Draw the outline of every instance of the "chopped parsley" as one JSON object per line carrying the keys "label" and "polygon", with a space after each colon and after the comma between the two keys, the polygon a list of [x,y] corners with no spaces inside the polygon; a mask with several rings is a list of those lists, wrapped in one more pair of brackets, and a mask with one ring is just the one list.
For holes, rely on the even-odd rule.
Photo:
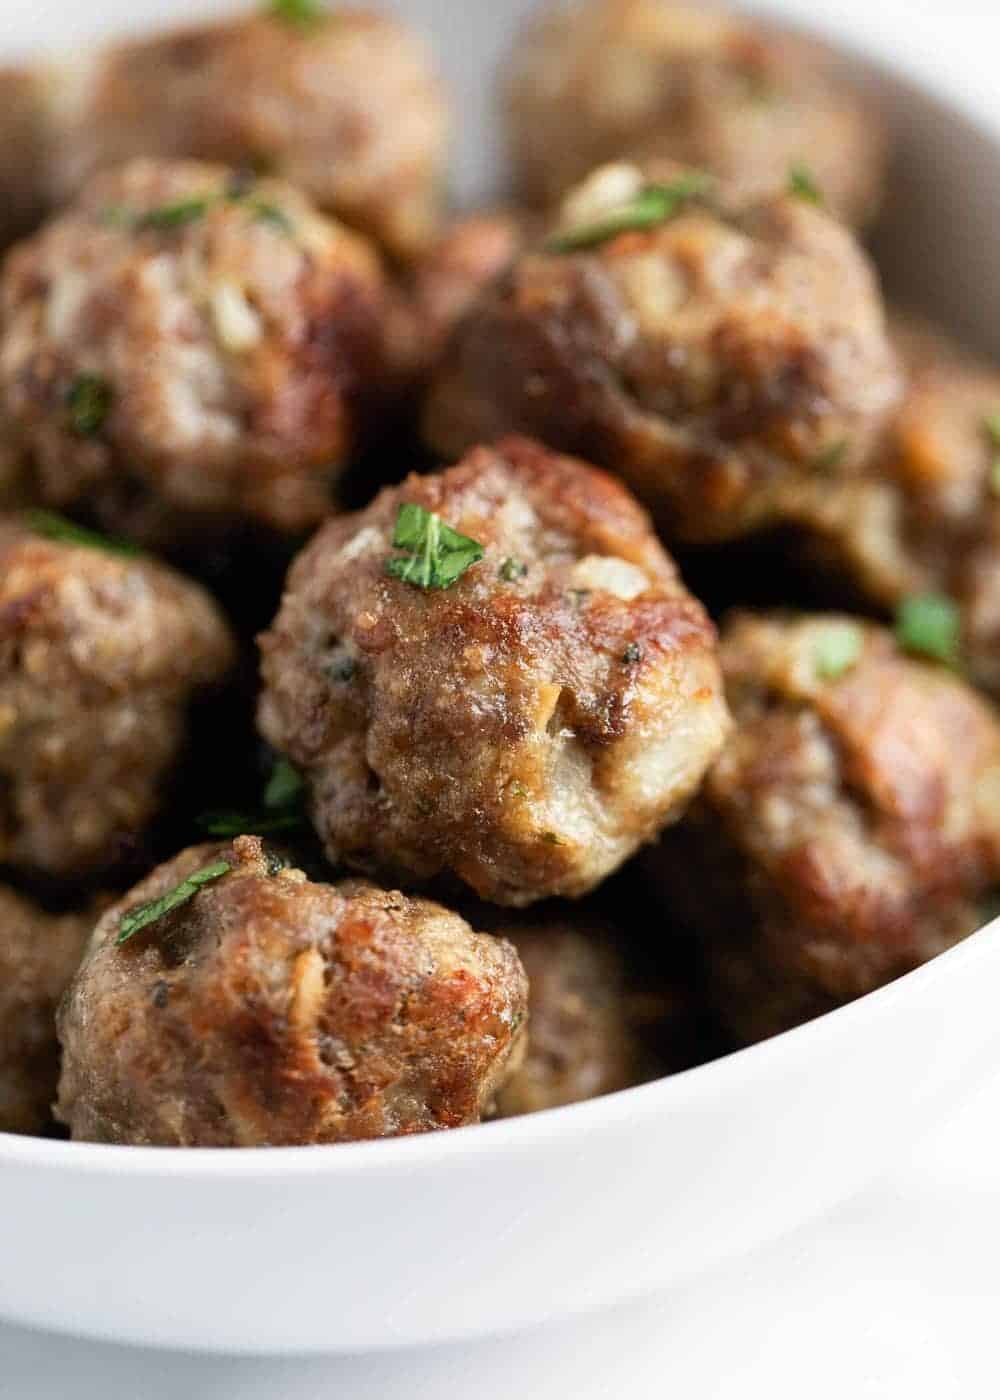
{"label": "chopped parsley", "polygon": [[813,468],[819,472],[833,471],[843,463],[850,450],[850,442],[846,437],[831,442],[819,450],[813,459]]}
{"label": "chopped parsley", "polygon": [[643,650],[641,646],[633,642],[627,646],[622,656],[622,663],[628,666],[635,665],[642,661],[643,657]]}
{"label": "chopped parsley", "polygon": [[113,404],[113,391],[109,382],[102,376],[85,372],[77,377],[68,390],[66,398],[72,430],[79,437],[90,437],[98,433],[104,424]]}
{"label": "chopped parsley", "polygon": [[267,0],[266,10],[270,15],[286,24],[305,29],[313,27],[327,17],[326,7],[321,0]]}
{"label": "chopped parsley", "polygon": [[264,791],[261,809],[256,812],[244,812],[227,809],[209,812],[199,818],[199,826],[208,834],[221,837],[233,837],[246,834],[262,836],[301,830],[307,822],[305,807],[306,783],[300,772],[285,757],[279,757],[275,762]]}
{"label": "chopped parsley", "polygon": [[851,623],[833,624],[824,629],[817,642],[814,655],[816,673],[821,680],[837,681],[857,665],[863,649],[863,634],[859,627]]}
{"label": "chopped parsley", "polygon": [[226,860],[218,860],[194,872],[164,895],[131,909],[122,916],[116,944],[122,945],[143,930],[193,899],[202,887],[221,878],[233,868]]}
{"label": "chopped parsley", "polygon": [[823,193],[810,168],[804,162],[796,162],[789,167],[788,180],[788,194],[817,206],[823,206],[825,202]]}
{"label": "chopped parsley", "polygon": [[204,217],[213,201],[212,196],[200,196],[177,201],[173,203],[155,207],[135,216],[135,228],[140,229],[169,230],[183,227]]}
{"label": "chopped parsley", "polygon": [[959,609],[951,599],[943,595],[928,594],[909,597],[900,604],[896,620],[896,638],[901,648],[907,652],[955,667],[959,662],[961,623]]}
{"label": "chopped parsley", "polygon": [[305,781],[301,774],[288,759],[282,756],[276,762],[264,792],[264,805],[269,810],[281,810],[300,801],[305,791]]}
{"label": "chopped parsley", "polygon": [[498,572],[501,579],[506,582],[514,582],[524,577],[528,572],[528,567],[523,561],[509,556],[502,563]]}
{"label": "chopped parsley", "polygon": [[85,528],[54,512],[37,509],[24,512],[22,519],[27,528],[40,537],[58,542],[124,556],[135,557],[142,553],[137,546],[126,540],[108,536]]}
{"label": "chopped parsley", "polygon": [[556,846],[561,846],[563,843],[559,836],[553,831],[545,831],[542,835],[542,839],[545,844]]}
{"label": "chopped parsley", "polygon": [[391,576],[424,589],[448,589],[473,565],[482,560],[484,553],[482,545],[452,529],[437,515],[416,504],[407,503],[400,506],[392,542],[395,549],[405,551],[404,555],[388,559],[385,564],[386,572]]}
{"label": "chopped parsley", "polygon": [[255,219],[271,225],[282,232],[289,233],[293,232],[294,226],[288,215],[279,206],[268,202],[256,201],[251,205]]}
{"label": "chopped parsley", "polygon": [[590,249],[628,232],[653,229],[675,217],[689,201],[704,195],[713,184],[712,178],[703,172],[692,171],[679,176],[668,184],[648,184],[631,200],[590,223],[553,235],[544,245],[547,252],[561,254]]}

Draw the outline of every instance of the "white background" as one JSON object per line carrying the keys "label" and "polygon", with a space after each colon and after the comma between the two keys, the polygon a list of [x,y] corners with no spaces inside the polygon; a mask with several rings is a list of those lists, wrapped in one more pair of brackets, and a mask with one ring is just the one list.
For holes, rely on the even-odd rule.
{"label": "white background", "polygon": [[[158,1355],[48,1337],[0,1325],[0,1397],[4,1400],[179,1400],[397,1400],[511,1400],[676,1397],[680,1400],[800,1400],[993,1400],[1000,1392],[993,1342],[1000,1306],[1000,1084],[936,1130],[892,1179],[835,1214],[746,1261],[739,1270],[705,1279],[683,1293],[549,1332],[437,1352],[408,1353],[379,1359],[282,1362]],[[786,6],[820,25],[841,26],[931,78],[958,74],[964,91],[994,105],[1000,122],[1000,13],[994,0],[787,0]],[[6,48],[31,46],[44,33],[70,43],[99,31],[113,16],[203,14],[206,0],[67,4],[65,0],[0,0],[0,39]],[[466,121],[465,178],[483,159],[474,133],[488,106],[477,17],[482,7],[524,12],[531,0],[426,0],[422,8],[439,31],[450,35]],[[0,1267],[17,1267],[0,1253]]]}

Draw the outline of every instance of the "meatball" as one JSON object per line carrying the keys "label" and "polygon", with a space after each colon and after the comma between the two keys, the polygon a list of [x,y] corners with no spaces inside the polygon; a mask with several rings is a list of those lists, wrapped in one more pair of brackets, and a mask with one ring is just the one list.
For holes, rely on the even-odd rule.
{"label": "meatball", "polygon": [[[192,848],[160,868],[101,919],[59,1013],[63,1066],[57,1111],[76,1139],[179,1146],[307,1145],[412,1134],[477,1122],[523,1051],[528,985],[516,953],[508,943],[475,933],[461,918],[434,904],[357,882],[335,885],[311,883],[252,837],[241,837],[230,846]],[[140,907],[181,887],[188,879],[194,898],[121,940]]]}
{"label": "meatball", "polygon": [[192,699],[223,679],[234,659],[234,643],[218,609],[202,589],[156,562],[38,536],[15,520],[0,520],[0,864],[69,881],[116,864],[157,814],[185,746],[187,712]]}
{"label": "meatball", "polygon": [[57,95],[61,86],[58,70],[40,64],[37,68],[0,67],[0,248],[38,224],[51,204],[50,173],[58,151]]}
{"label": "meatball", "polygon": [[245,521],[279,532],[301,532],[331,510],[329,487],[357,446],[366,410],[380,389],[383,279],[375,253],[356,236],[316,214],[307,201],[284,184],[235,176],[220,166],[142,160],[95,178],[72,207],[9,255],[0,284],[0,416],[36,478],[38,494],[47,504],[89,511],[102,525],[152,546],[172,547],[183,530],[231,531]]}
{"label": "meatball", "polygon": [[839,583],[846,583],[862,602],[890,612],[910,595],[936,593],[952,598],[960,615],[963,654],[975,681],[1000,694],[1000,368],[978,362],[947,339],[909,321],[897,321],[894,335],[910,372],[907,393],[884,444],[861,479],[826,487],[818,482],[793,488],[782,508],[785,518],[802,530],[808,554]]}
{"label": "meatball", "polygon": [[420,252],[436,234],[444,192],[450,116],[441,85],[422,42],[397,20],[356,9],[337,10],[306,24],[283,19],[274,11],[161,33],[113,45],[64,70],[59,95],[60,142],[48,178],[53,203],[65,202],[100,168],[140,156],[198,158],[275,175],[300,187],[319,205],[404,258]]}
{"label": "meatball", "polygon": [[7,887],[0,886],[0,1132],[38,1133],[47,1126],[59,1076],[59,1049],[55,1025],[56,1007],[79,962],[82,949],[95,919],[84,914],[53,916]]}
{"label": "meatball", "polygon": [[425,410],[425,434],[431,446],[448,456],[509,430],[529,432],[558,449],[583,453],[626,478],[674,538],[698,543],[733,538],[771,521],[789,480],[852,476],[861,469],[899,400],[901,384],[873,271],[853,236],[812,203],[790,194],[774,196],[739,215],[726,215],[690,174],[621,165],[603,168],[567,201],[561,231],[541,249],[521,257],[507,277],[482,297],[457,329],[434,381]]}
{"label": "meatball", "polygon": [[903,656],[888,631],[832,613],[802,617],[737,615],[723,631],[722,658],[736,729],[687,819],[649,858],[648,868],[661,895],[700,932],[720,1010],[731,1033],[740,1041],[756,1041],[873,990],[935,956],[984,924],[1000,874],[1000,725],[992,708],[951,671]]}
{"label": "meatball", "polygon": [[[641,987],[629,968],[628,950],[619,932],[599,916],[582,910],[526,916],[514,924],[495,914],[485,926],[509,938],[517,949],[528,976],[530,1029],[526,1058],[497,1096],[498,1115],[510,1117],[580,1102],[636,1085],[680,1066],[678,1028],[686,1020],[684,1004],[666,981]],[[672,1057],[665,1052],[671,1038],[678,1040]]]}
{"label": "meatball", "polygon": [[790,167],[806,161],[836,213],[851,223],[864,223],[875,214],[882,195],[887,151],[886,127],[880,117],[832,71],[830,60],[819,48],[745,18],[704,7],[661,0],[587,0],[569,6],[559,0],[527,26],[512,55],[506,85],[509,138],[523,193],[534,202],[551,203],[595,165],[613,159],[666,157],[705,168],[718,176],[732,201],[746,203],[783,187]]}
{"label": "meatball", "polygon": [[[262,735],[301,768],[310,786],[312,819],[331,859],[409,879],[428,879],[450,871],[495,903],[519,906],[553,894],[580,895],[590,890],[683,809],[724,740],[727,724],[711,622],[681,583],[643,513],[612,478],[525,439],[475,449],[458,467],[384,491],[366,511],[329,522],[295,561],[277,619],[261,640],[263,684],[258,720]],[[393,548],[416,524],[412,569]],[[419,570],[427,559],[441,574],[422,587]]]}

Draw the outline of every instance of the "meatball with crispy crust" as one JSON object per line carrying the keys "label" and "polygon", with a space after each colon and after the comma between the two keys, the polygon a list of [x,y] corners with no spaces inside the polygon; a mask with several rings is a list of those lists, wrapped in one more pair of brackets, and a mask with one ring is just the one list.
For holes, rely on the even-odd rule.
{"label": "meatball with crispy crust", "polygon": [[[264,684],[258,722],[264,737],[302,769],[310,786],[312,819],[330,857],[411,880],[453,873],[494,903],[523,906],[551,894],[585,894],[680,812],[721,746],[727,727],[711,622],[682,585],[642,511],[612,478],[525,439],[477,449],[451,470],[383,492],[366,511],[329,522],[295,561],[278,617],[261,640]],[[411,567],[392,544],[409,523],[421,531]],[[454,576],[418,581],[426,563]]]}
{"label": "meatball with crispy crust", "polygon": [[[76,1139],[178,1146],[308,1145],[412,1134],[477,1122],[522,1053],[527,1007],[527,979],[511,944],[473,932],[461,918],[434,904],[357,882],[318,885],[265,849],[257,837],[240,837],[231,847],[194,847],[160,868],[101,919],[59,1014],[63,1067],[57,1111]],[[121,941],[138,909],[194,878],[194,897]]]}
{"label": "meatball with crispy crust", "polygon": [[234,175],[221,166],[142,160],[95,178],[73,206],[12,253],[3,271],[0,343],[0,416],[35,477],[45,503],[89,512],[106,528],[173,550],[184,531],[226,534],[248,522],[289,534],[316,524],[332,507],[329,488],[358,445],[367,409],[385,388],[382,363],[383,280],[376,255],[364,241],[317,214],[307,200],[284,184]]}
{"label": "meatball with crispy crust", "polygon": [[808,556],[865,603],[889,612],[909,596],[932,593],[953,598],[961,620],[961,650],[975,681],[1000,694],[1000,368],[976,360],[942,335],[897,318],[893,336],[903,352],[909,372],[908,390],[885,443],[861,479],[824,488],[819,481],[791,489],[782,508],[786,520],[801,529]]}
{"label": "meatball with crispy crust", "polygon": [[733,203],[745,203],[784,187],[791,167],[806,162],[835,212],[854,225],[869,221],[881,203],[888,143],[884,121],[833,70],[821,48],[751,20],[709,7],[658,0],[556,0],[528,24],[511,55],[505,86],[510,143],[523,194],[535,202],[552,203],[594,166],[612,159],[672,158],[716,174]]}
{"label": "meatball with crispy crust", "polygon": [[315,21],[302,24],[263,12],[174,30],[113,44],[66,68],[62,81],[61,118],[63,137],[50,178],[54,203],[63,202],[103,167],[140,156],[190,157],[253,169],[290,181],[319,205],[403,258],[419,253],[436,234],[444,197],[444,171],[449,145],[450,115],[442,87],[422,41],[396,19],[352,7],[329,12],[317,3]]}
{"label": "meatball with crispy crust", "polygon": [[495,912],[484,926],[510,940],[517,949],[529,978],[529,1040],[524,1062],[498,1094],[497,1107],[500,1117],[510,1117],[580,1102],[646,1082],[681,1066],[680,1045],[686,1034],[686,1012],[677,992],[666,980],[641,985],[630,966],[630,951],[618,928],[588,910],[560,910],[558,906],[544,913],[527,915],[515,922]]}
{"label": "meatball with crispy crust", "polygon": [[221,613],[204,590],[156,562],[39,536],[10,518],[0,521],[0,864],[69,881],[115,865],[159,812],[185,746],[189,706],[196,697],[223,680],[234,659],[235,646]]}
{"label": "meatball with crispy crust", "polygon": [[51,915],[10,889],[0,885],[0,1132],[38,1133],[49,1123],[59,1075],[59,1048],[55,1025],[55,1009],[79,962],[83,947],[96,917],[83,914]]}
{"label": "meatball with crispy crust", "polygon": [[722,1016],[739,1041],[756,1041],[867,993],[940,953],[985,923],[991,892],[1000,882],[1000,725],[991,706],[951,671],[903,656],[887,630],[832,613],[803,617],[737,615],[723,631],[722,658],[736,729],[688,817],[648,858],[648,868],[662,896],[700,930]]}
{"label": "meatball with crispy crust", "polygon": [[482,296],[455,332],[426,404],[424,432],[431,446],[449,455],[508,430],[528,431],[561,450],[581,452],[626,479],[678,541],[705,542],[734,538],[773,520],[788,482],[855,475],[863,466],[899,399],[901,384],[872,267],[850,233],[805,199],[780,194],[738,215],[726,215],[690,173],[622,165],[603,168],[567,201],[560,230],[541,250],[522,256],[508,275]]}

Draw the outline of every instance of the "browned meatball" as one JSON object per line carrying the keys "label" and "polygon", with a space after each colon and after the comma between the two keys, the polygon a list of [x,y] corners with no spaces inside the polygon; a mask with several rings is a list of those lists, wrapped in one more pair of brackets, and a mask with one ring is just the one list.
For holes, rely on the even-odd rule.
{"label": "browned meatball", "polygon": [[993,709],[951,671],[901,656],[889,632],[842,615],[787,617],[740,615],[723,632],[722,657],[736,730],[686,821],[648,860],[661,894],[700,928],[723,1017],[739,1040],[756,1041],[868,992],[935,956],[985,923],[990,892],[1000,881],[1000,727]]}
{"label": "browned meatball", "polygon": [[979,363],[946,338],[908,320],[897,320],[893,334],[910,372],[907,394],[886,442],[863,477],[853,483],[813,483],[793,489],[782,508],[785,518],[801,527],[817,563],[848,583],[862,600],[890,611],[909,595],[932,593],[950,596],[959,608],[963,653],[975,681],[1000,694],[1000,367]]}
{"label": "browned meatball", "polygon": [[618,931],[600,917],[583,909],[528,916],[514,923],[494,915],[485,926],[509,939],[517,949],[528,976],[530,1025],[527,1053],[522,1064],[499,1093],[496,1106],[501,1117],[509,1117],[580,1102],[636,1085],[680,1066],[678,1057],[665,1052],[675,1026],[685,1019],[683,1005],[666,981],[642,987],[629,968],[628,947]]}
{"label": "browned meatball", "polygon": [[834,210],[849,222],[862,224],[873,216],[881,199],[887,148],[885,124],[834,72],[827,56],[816,46],[714,8],[659,0],[588,0],[568,5],[558,0],[527,26],[513,52],[506,83],[509,137],[523,193],[536,202],[551,203],[595,165],[612,159],[666,157],[708,169],[720,179],[733,202],[745,203],[784,187],[790,167],[806,161]]}
{"label": "browned meatball", "polygon": [[[194,847],[160,868],[101,919],[59,1014],[64,1063],[57,1111],[76,1139],[182,1146],[306,1145],[410,1134],[476,1123],[522,1052],[528,983],[511,945],[473,932],[463,920],[437,905],[353,881],[341,886],[316,884],[265,851],[258,838],[242,837],[230,847]],[[187,903],[120,942],[124,916],[210,867],[217,873]]]}
{"label": "browned meatball", "polygon": [[[852,236],[820,209],[793,195],[778,195],[737,216],[726,216],[707,198],[681,198],[690,176],[672,171],[662,181],[632,165],[604,167],[568,200],[558,241],[521,258],[507,277],[483,296],[457,329],[430,393],[424,431],[432,447],[451,455],[509,429],[530,432],[559,449],[581,452],[624,477],[678,540],[707,541],[737,537],[774,517],[781,491],[793,480],[857,474],[901,395],[898,368],[886,337],[883,310],[871,266]],[[655,227],[629,228],[626,211],[664,193],[676,195]],[[609,232],[625,216],[626,232]]]}
{"label": "browned meatball", "polygon": [[[472,452],[459,466],[382,493],[366,512],[329,522],[295,561],[278,618],[262,640],[264,688],[258,716],[262,734],[302,769],[310,785],[312,818],[331,858],[412,878],[430,878],[450,870],[494,903],[525,905],[551,894],[585,894],[681,811],[722,744],[727,728],[712,625],[657,542],[644,513],[612,478],[525,440],[513,439]],[[432,556],[450,560],[432,545],[441,530],[453,529],[484,554],[449,587],[427,587],[389,575],[407,566],[393,547],[394,529],[420,513]]]}
{"label": "browned meatball", "polygon": [[0,67],[0,247],[37,225],[51,205],[51,171],[59,149],[58,94],[63,84],[58,70],[41,65],[34,68]]}
{"label": "browned meatball", "polygon": [[0,522],[0,863],[69,880],[114,864],[157,814],[185,743],[188,705],[195,696],[224,677],[234,658],[234,644],[220,612],[202,589],[158,563],[39,537],[9,518]]}
{"label": "browned meatball", "polygon": [[59,1074],[59,1049],[55,1025],[56,1006],[78,963],[94,918],[83,914],[53,916],[6,887],[0,886],[0,1132],[37,1133],[49,1122]]}
{"label": "browned meatball", "polygon": [[329,12],[318,3],[315,23],[297,23],[265,12],[165,32],[112,45],[54,70],[18,73],[16,92],[35,97],[21,125],[44,151],[45,160],[35,167],[26,159],[0,156],[0,193],[27,203],[41,199],[50,206],[65,202],[100,168],[140,156],[204,159],[272,174],[301,187],[316,203],[403,257],[418,253],[435,236],[443,200],[450,117],[441,85],[422,42],[397,20],[351,7]]}
{"label": "browned meatball", "polygon": [[249,520],[288,533],[310,527],[331,509],[330,486],[357,446],[366,407],[380,390],[383,285],[377,257],[365,242],[324,218],[291,187],[268,180],[248,182],[222,168],[191,162],[138,161],[92,180],[75,205],[11,254],[3,271],[0,346],[0,416],[36,476],[38,493],[48,504],[89,510],[104,526],[156,546],[174,545],[177,532],[202,526],[224,533]]}

